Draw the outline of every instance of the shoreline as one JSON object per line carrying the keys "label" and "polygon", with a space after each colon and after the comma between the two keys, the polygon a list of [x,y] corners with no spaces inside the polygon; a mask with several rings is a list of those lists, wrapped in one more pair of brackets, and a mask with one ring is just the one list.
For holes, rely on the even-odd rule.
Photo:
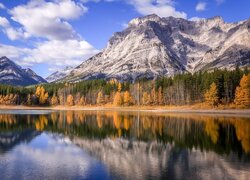
{"label": "shoreline", "polygon": [[192,108],[192,106],[189,107],[185,106],[178,106],[174,107],[162,106],[157,107],[141,106],[120,107],[108,106],[58,106],[50,107],[28,106],[18,105],[20,106],[6,105],[0,105],[0,110],[58,110],[63,111],[74,110],[81,111],[79,110],[88,111],[115,111],[128,112],[126,111],[135,112],[142,112],[163,113],[181,113],[208,114],[227,114],[234,115],[232,114],[239,115],[249,115],[250,118],[250,109],[219,109],[199,108]]}

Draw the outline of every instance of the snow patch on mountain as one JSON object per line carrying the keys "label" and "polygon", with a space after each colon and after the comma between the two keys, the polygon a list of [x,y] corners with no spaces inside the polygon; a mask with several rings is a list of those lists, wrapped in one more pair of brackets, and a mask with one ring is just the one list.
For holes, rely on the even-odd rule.
{"label": "snow patch on mountain", "polygon": [[122,80],[134,80],[142,77],[153,78],[161,76],[172,76],[176,74],[188,72],[193,73],[202,70],[208,70],[216,68],[231,68],[237,66],[246,66],[250,65],[250,20],[241,21],[236,23],[226,23],[222,18],[218,16],[208,19],[203,19],[196,21],[192,21],[180,18],[169,17],[161,18],[154,14],[147,16],[134,19],[130,21],[127,28],[121,32],[115,33],[110,39],[106,48],[101,52],[89,59],[85,61],[80,65],[73,69],[70,73],[60,80],[75,82],[88,79],[105,78],[116,78]]}
{"label": "snow patch on mountain", "polygon": [[6,84],[20,86],[24,86],[42,83],[46,83],[47,81],[42,78],[43,77],[38,76],[35,72],[28,68],[29,69],[24,69],[20,66],[16,64],[12,61],[10,60],[6,57],[1,57],[0,60],[0,83],[2,84]]}
{"label": "snow patch on mountain", "polygon": [[47,77],[46,80],[49,82],[54,82],[63,78],[71,72],[74,68],[75,67],[68,66],[63,69],[61,70],[58,70]]}

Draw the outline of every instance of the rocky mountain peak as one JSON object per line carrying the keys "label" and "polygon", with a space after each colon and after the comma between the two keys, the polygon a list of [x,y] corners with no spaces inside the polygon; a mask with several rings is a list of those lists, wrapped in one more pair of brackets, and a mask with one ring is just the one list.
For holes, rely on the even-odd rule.
{"label": "rocky mountain peak", "polygon": [[130,26],[137,26],[146,22],[152,21],[155,22],[160,22],[161,20],[161,18],[159,16],[155,14],[150,14],[152,15],[147,15],[147,16],[136,18],[132,20],[127,24]]}
{"label": "rocky mountain peak", "polygon": [[0,58],[0,83],[4,84],[17,85],[25,86],[28,85],[37,84],[47,82],[42,77],[38,76],[35,72],[30,69],[23,69],[23,68],[12,61],[5,56],[4,56]]}
{"label": "rocky mountain peak", "polygon": [[84,62],[69,73],[63,80],[70,81],[79,81],[87,79],[102,78],[115,78],[123,80],[133,80],[141,77],[154,78],[158,76],[172,76],[179,73],[188,72],[193,73],[202,70],[207,70],[215,68],[232,68],[236,66],[245,66],[250,64],[250,43],[249,45],[250,35],[246,23],[227,23],[219,16],[208,19],[197,21],[191,21],[184,19],[171,17],[161,18],[155,14],[131,20],[128,27],[121,32],[115,33],[110,40],[107,47],[101,52]]}

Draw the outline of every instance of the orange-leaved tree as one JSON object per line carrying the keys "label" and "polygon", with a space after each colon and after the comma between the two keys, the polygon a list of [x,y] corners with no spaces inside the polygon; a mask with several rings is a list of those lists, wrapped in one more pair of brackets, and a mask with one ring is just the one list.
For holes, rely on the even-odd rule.
{"label": "orange-leaved tree", "polygon": [[116,94],[115,94],[113,103],[115,106],[119,106],[122,105],[122,97],[120,92],[116,92]]}
{"label": "orange-leaved tree", "polygon": [[123,102],[124,100],[124,105],[130,106],[129,105],[131,104],[131,100],[132,98],[129,92],[130,91],[125,91],[124,96],[123,100],[124,98]]}
{"label": "orange-leaved tree", "polygon": [[38,99],[39,99],[39,104],[45,104],[48,98],[48,92],[45,92],[45,91],[44,87],[40,86],[39,85],[36,89],[36,93],[35,94]]}
{"label": "orange-leaved tree", "polygon": [[210,87],[206,92],[204,96],[205,96],[205,102],[212,106],[218,105],[219,102],[218,89],[215,83],[213,82],[210,86]]}
{"label": "orange-leaved tree", "polygon": [[240,85],[236,88],[235,97],[234,101],[237,106],[242,107],[249,107],[250,105],[250,74],[248,75],[243,75],[243,76],[240,82]]}

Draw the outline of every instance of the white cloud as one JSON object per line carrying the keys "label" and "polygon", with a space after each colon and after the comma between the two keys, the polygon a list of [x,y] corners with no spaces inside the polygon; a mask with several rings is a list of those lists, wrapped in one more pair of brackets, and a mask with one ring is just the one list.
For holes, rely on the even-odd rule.
{"label": "white cloud", "polygon": [[4,4],[0,3],[0,9],[5,9],[5,8]]}
{"label": "white cloud", "polygon": [[12,40],[21,39],[25,37],[25,38],[29,36],[28,35],[26,32],[23,32],[22,28],[18,28],[18,29],[13,28],[8,20],[4,17],[1,17],[0,15],[0,27],[2,27],[2,31],[8,36],[8,38]]}
{"label": "white cloud", "polygon": [[143,15],[156,14],[162,17],[167,17],[171,16],[181,18],[187,18],[187,14],[184,12],[177,11],[174,6],[174,1],[172,0],[129,0],[125,2],[127,2],[133,6],[134,6],[137,11],[141,14]]}
{"label": "white cloud", "polygon": [[51,67],[64,66],[69,65],[73,66],[78,65],[88,58],[99,52],[90,44],[84,40],[76,33],[71,25],[66,21],[78,18],[88,10],[83,5],[72,0],[55,0],[52,2],[41,0],[32,0],[26,5],[20,5],[10,10],[11,19],[20,24],[20,27],[13,27],[9,20],[4,17],[0,17],[0,26],[2,30],[11,40],[22,39],[32,37],[41,37],[45,39],[35,44],[33,48],[26,48],[11,46],[0,44],[0,56],[7,56],[16,62],[21,65],[29,66],[42,63],[48,64]]}
{"label": "white cloud", "polygon": [[199,2],[196,6],[196,11],[205,11],[206,9],[207,3],[205,2]]}
{"label": "white cloud", "polygon": [[77,3],[71,0],[66,0],[50,2],[47,2],[43,0],[31,0],[27,5],[23,5],[17,6],[10,10],[10,14],[12,15],[12,19],[22,25],[23,31],[30,36],[43,37],[52,40],[61,40],[74,39],[78,37],[78,35],[73,28],[67,21],[68,20],[76,19],[82,15],[87,12],[87,8],[82,5],[81,3]]}
{"label": "white cloud", "polygon": [[1,17],[0,15],[0,26],[6,28],[4,27],[8,27],[9,26],[9,22],[5,17]]}
{"label": "white cloud", "polygon": [[65,65],[78,65],[86,59],[97,53],[98,53],[98,51],[92,47],[89,43],[85,41],[69,40],[63,41],[53,40],[37,44],[37,47],[33,49],[31,53],[26,56],[23,60],[26,63],[36,64],[37,63],[46,63],[48,64],[60,66]]}
{"label": "white cloud", "polygon": [[16,60],[24,56],[30,52],[30,49],[26,48],[20,48],[13,46],[8,45],[0,44],[0,57],[5,56],[6,56],[11,59],[16,59]]}
{"label": "white cloud", "polygon": [[7,56],[14,59],[18,64],[23,65],[32,65],[42,63],[48,64],[53,67],[58,66],[64,66],[69,65],[73,66],[78,65],[88,58],[99,52],[87,42],[83,40],[80,41],[76,40],[66,40],[64,41],[52,40],[36,44],[35,48],[20,48],[12,46],[2,45],[0,43],[0,56]]}

